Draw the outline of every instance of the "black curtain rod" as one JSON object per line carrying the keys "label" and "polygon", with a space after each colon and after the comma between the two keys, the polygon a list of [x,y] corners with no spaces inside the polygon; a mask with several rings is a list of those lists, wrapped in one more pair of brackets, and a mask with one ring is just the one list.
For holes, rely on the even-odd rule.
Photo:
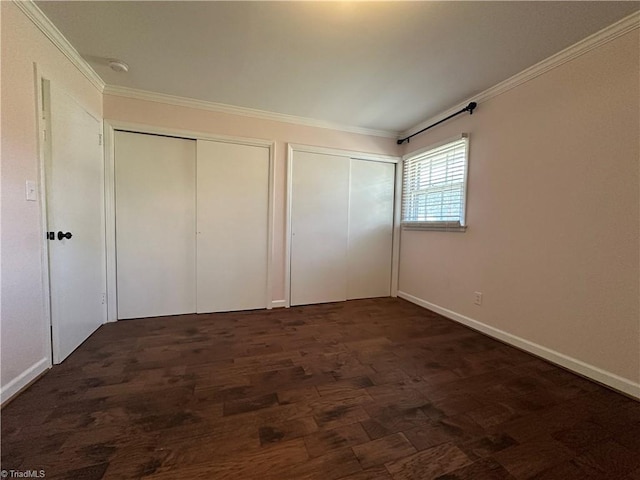
{"label": "black curtain rod", "polygon": [[458,115],[467,111],[472,114],[474,109],[478,106],[476,102],[470,102],[468,105],[459,111],[454,113],[443,119],[407,137],[397,140],[397,144],[400,145],[404,143],[405,141],[409,142],[411,138],[417,135],[422,133],[427,130],[440,124]]}

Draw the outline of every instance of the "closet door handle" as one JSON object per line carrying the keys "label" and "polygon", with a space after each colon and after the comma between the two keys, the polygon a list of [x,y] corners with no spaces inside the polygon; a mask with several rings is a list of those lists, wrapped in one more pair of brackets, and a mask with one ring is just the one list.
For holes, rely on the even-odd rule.
{"label": "closet door handle", "polygon": [[62,231],[58,231],[58,235],[57,233],[58,240],[62,240],[63,238],[70,239],[72,238],[72,233],[70,232],[63,233]]}

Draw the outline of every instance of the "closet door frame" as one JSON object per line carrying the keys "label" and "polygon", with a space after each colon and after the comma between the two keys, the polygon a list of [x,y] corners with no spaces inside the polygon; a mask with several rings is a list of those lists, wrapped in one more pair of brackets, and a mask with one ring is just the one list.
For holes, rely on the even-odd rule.
{"label": "closet door frame", "polygon": [[293,162],[296,151],[345,157],[345,161],[352,159],[380,162],[395,164],[395,179],[393,221],[391,284],[391,297],[397,297],[398,289],[399,244],[400,236],[401,157],[363,152],[329,148],[291,143],[287,143],[286,180],[286,222],[285,245],[285,297],[286,307],[291,307],[291,245],[292,223]]}
{"label": "closet door frame", "polygon": [[134,133],[158,135],[181,138],[192,140],[202,140],[253,146],[269,148],[268,184],[267,253],[267,268],[265,308],[272,309],[273,244],[275,215],[274,208],[275,182],[275,141],[243,137],[227,136],[187,130],[171,129],[141,124],[108,120],[104,120],[104,124],[105,194],[105,209],[107,281],[107,322],[114,322],[118,320],[117,307],[116,257],[115,178],[115,131],[119,130]]}

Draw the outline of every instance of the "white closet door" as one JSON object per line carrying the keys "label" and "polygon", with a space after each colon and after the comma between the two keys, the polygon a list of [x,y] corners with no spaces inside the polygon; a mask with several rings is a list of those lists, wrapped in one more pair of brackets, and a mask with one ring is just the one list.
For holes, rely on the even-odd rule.
{"label": "white closet door", "polygon": [[116,132],[115,139],[116,231],[117,267],[118,318],[122,319],[191,313],[196,311],[195,258],[195,188],[196,146],[193,140],[123,132]]}
{"label": "white closet door", "polygon": [[269,148],[252,146],[197,140],[197,313],[265,308],[267,303],[268,221],[269,187]]}
{"label": "white closet door", "polygon": [[390,295],[393,227],[394,187],[395,164],[352,159],[351,164],[350,187],[347,293],[347,299],[381,297]]}
{"label": "white closet door", "polygon": [[349,180],[349,159],[344,157],[296,151],[291,161],[292,173],[291,226],[291,305],[297,305],[347,300],[347,267]]}

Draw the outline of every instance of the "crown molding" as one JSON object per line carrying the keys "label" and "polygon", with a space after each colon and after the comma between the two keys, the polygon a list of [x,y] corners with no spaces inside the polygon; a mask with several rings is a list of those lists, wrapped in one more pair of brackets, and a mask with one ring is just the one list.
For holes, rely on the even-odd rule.
{"label": "crown molding", "polygon": [[388,138],[398,138],[411,135],[461,109],[471,101],[482,103],[529,81],[596,48],[640,27],[640,10],[634,13],[507,79],[472,97],[468,98],[451,108],[427,119],[411,128],[401,132],[365,128],[340,124],[322,120],[212,102],[125,87],[107,85],[89,64],[81,56],[65,37],[32,0],[13,0],[13,2],[66,57],[71,61],[96,89],[105,94],[217,112],[320,128]]}
{"label": "crown molding", "polygon": [[120,86],[107,85],[104,90],[104,94],[178,106],[197,109],[274,121],[319,128],[329,129],[358,134],[390,138],[397,138],[399,132],[395,131],[378,130],[340,124],[322,120],[279,113],[195,99]]}
{"label": "crown molding", "polygon": [[389,138],[397,138],[399,132],[365,128],[335,123],[306,117],[302,117],[218,103],[130,88],[107,85],[35,3],[31,0],[13,0],[14,3],[39,29],[78,69],[101,93],[118,96],[206,110],[294,124],[335,130],[359,134]]}
{"label": "crown molding", "polygon": [[640,10],[630,15],[570,46],[511,77],[478,94],[468,98],[451,108],[429,118],[409,129],[401,133],[400,137],[405,137],[413,134],[432,124],[441,120],[465,107],[472,100],[479,104],[504,93],[572,60],[609,42],[631,31],[640,27]]}
{"label": "crown molding", "polygon": [[13,2],[38,28],[74,65],[89,81],[93,86],[102,93],[106,84],[87,62],[82,57],[52,22],[32,0],[13,0]]}
{"label": "crown molding", "polygon": [[89,64],[83,58],[52,22],[32,0],[13,0],[13,2],[40,30],[76,67],[101,93],[118,96],[162,103],[217,112],[301,125],[335,130],[359,134],[389,138],[397,138],[399,132],[365,128],[335,123],[306,117],[302,117],[218,103],[130,88],[115,86],[106,84]]}

